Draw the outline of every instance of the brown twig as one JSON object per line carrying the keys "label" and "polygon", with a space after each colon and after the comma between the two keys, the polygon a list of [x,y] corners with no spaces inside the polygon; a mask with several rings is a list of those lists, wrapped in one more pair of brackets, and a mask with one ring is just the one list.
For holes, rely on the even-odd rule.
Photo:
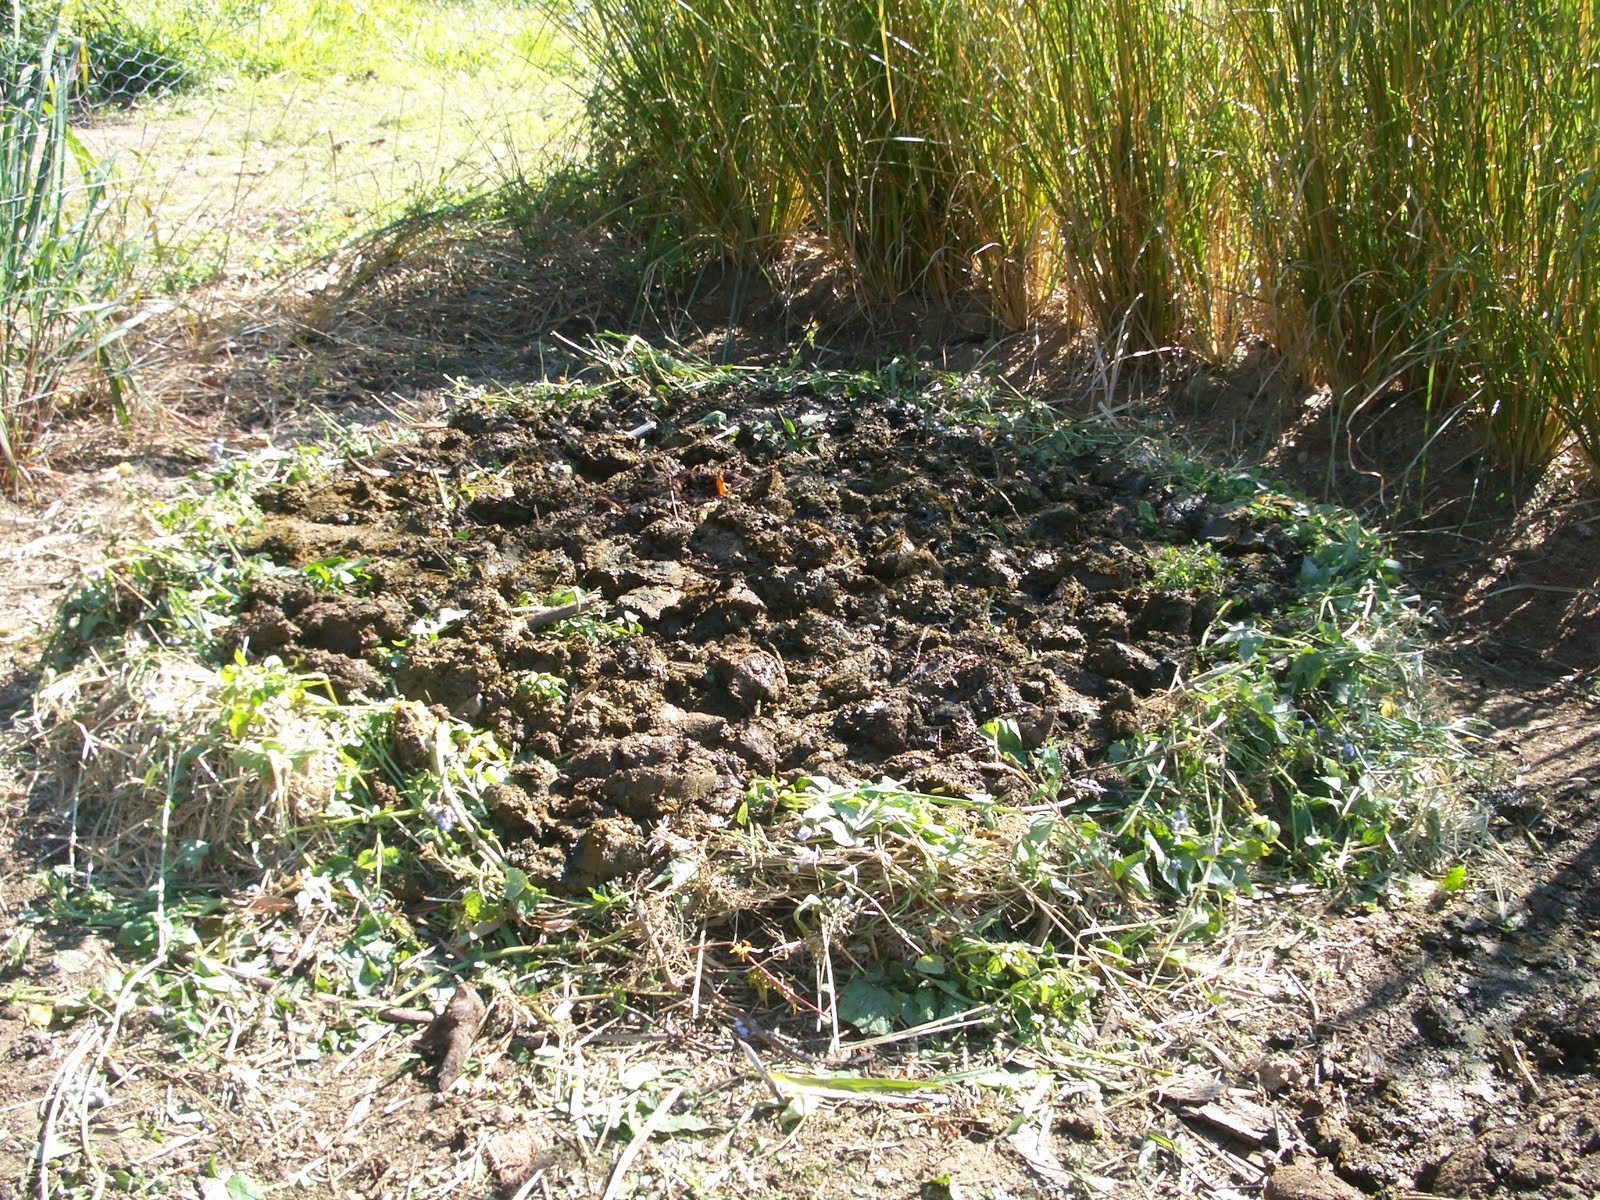
{"label": "brown twig", "polygon": [[536,611],[523,617],[525,630],[532,632],[577,616],[594,605],[593,597],[583,596],[566,604]]}

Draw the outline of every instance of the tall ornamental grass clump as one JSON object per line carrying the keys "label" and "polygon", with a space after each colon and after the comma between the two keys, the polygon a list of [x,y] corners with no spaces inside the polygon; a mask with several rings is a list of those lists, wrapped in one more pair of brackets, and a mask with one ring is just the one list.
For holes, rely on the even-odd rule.
{"label": "tall ornamental grass clump", "polygon": [[1537,473],[1571,436],[1600,465],[1600,54],[1592,6],[1580,0],[1417,0],[1410,4],[1290,0],[1268,6],[1221,0],[807,0],[596,0],[573,24],[593,78],[591,135],[602,162],[631,185],[630,202],[746,266],[767,263],[801,232],[822,238],[867,297],[979,295],[1001,325],[1024,326],[1057,294],[1082,327],[1118,352],[1177,349],[1225,360],[1246,331],[1267,335],[1298,373],[1333,390],[1341,418],[1382,396],[1407,395],[1429,413],[1417,455],[1454,413],[1474,414],[1484,445],[1519,475]]}
{"label": "tall ornamental grass clump", "polygon": [[1004,322],[1021,326],[1050,291],[1042,193],[1014,151],[1001,105],[1009,72],[1020,62],[1022,32],[1005,8],[981,11],[967,0],[888,0],[876,5],[840,0],[799,0],[762,6],[741,0],[597,0],[575,26],[580,47],[592,70],[591,133],[601,161],[692,238],[709,239],[741,266],[769,261],[802,229],[821,234],[872,299],[894,298],[916,290],[943,298],[975,283]]}
{"label": "tall ornamental grass clump", "polygon": [[1068,293],[1086,325],[1137,351],[1183,345],[1210,356],[1227,356],[1237,339],[1246,240],[1231,211],[1226,154],[1235,116],[1226,73],[1227,53],[1208,20],[1209,4],[1161,0],[1023,0],[1026,57],[1009,70],[1012,128],[1032,181],[1048,198]]}
{"label": "tall ornamental grass clump", "polygon": [[1234,111],[1228,91],[1227,57],[1203,0],[1173,6],[1153,0],[1020,0],[985,6],[966,0],[794,0],[762,6],[744,0],[598,0],[575,28],[592,73],[591,130],[603,160],[693,236],[708,238],[741,264],[765,261],[802,229],[821,235],[869,299],[977,293],[1001,325],[1017,329],[1032,320],[1062,281],[1080,322],[1137,350],[1181,345],[1224,358],[1239,336],[1249,241],[1228,203],[1226,157]]}
{"label": "tall ornamental grass clump", "polygon": [[572,26],[593,74],[589,114],[594,154],[624,187],[637,193],[649,217],[671,223],[683,238],[708,239],[740,265],[758,265],[774,256],[801,226],[800,192],[784,162],[775,128],[797,82],[780,36],[779,5],[770,9],[741,0],[595,0]]}
{"label": "tall ornamental grass clump", "polygon": [[1481,418],[1485,444],[1516,472],[1537,471],[1565,438],[1563,397],[1593,395],[1596,282],[1593,204],[1599,138],[1594,16],[1576,0],[1540,0],[1512,7],[1483,0],[1424,0],[1406,5],[1287,0],[1275,6],[1233,6],[1226,28],[1240,55],[1246,121],[1235,151],[1242,205],[1254,231],[1266,330],[1311,376],[1327,381],[1346,404],[1358,404],[1397,383],[1441,407],[1468,401]]}
{"label": "tall ornamental grass clump", "polygon": [[1430,135],[1447,108],[1460,116],[1461,97],[1431,97],[1432,85],[1451,50],[1418,25],[1410,8],[1326,0],[1287,0],[1277,6],[1233,6],[1228,27],[1241,55],[1247,120],[1236,155],[1241,194],[1260,253],[1260,282],[1266,331],[1309,375],[1330,382],[1340,395],[1396,362],[1431,316],[1442,316],[1442,306],[1424,304],[1423,288],[1451,263],[1433,263],[1422,203],[1435,192],[1435,176],[1449,169],[1454,147],[1437,145]]}
{"label": "tall ornamental grass clump", "polygon": [[0,483],[14,489],[26,481],[28,460],[61,407],[66,382],[80,368],[106,367],[108,350],[118,331],[111,317],[118,304],[120,272],[115,258],[106,253],[101,232],[112,205],[105,173],[94,164],[68,125],[69,98],[76,80],[77,48],[62,44],[53,29],[26,55],[0,48]]}
{"label": "tall ornamental grass clump", "polygon": [[1600,473],[1600,38],[1592,5],[1571,0],[1542,0],[1510,9],[1484,3],[1473,15],[1472,33],[1479,52],[1467,64],[1463,88],[1476,98],[1464,138],[1469,154],[1454,195],[1465,229],[1459,240],[1471,246],[1469,278],[1456,312],[1466,334],[1464,381],[1483,419],[1488,444],[1512,469],[1536,473],[1572,433],[1595,473]]}
{"label": "tall ornamental grass clump", "polygon": [[803,67],[795,103],[783,109],[782,145],[814,220],[872,297],[893,297],[917,291],[945,299],[973,285],[984,293],[997,317],[1011,326],[1027,323],[1050,288],[1045,196],[1013,148],[1005,94],[1012,72],[1022,63],[1026,31],[1005,5],[986,10],[965,0],[886,0],[876,5],[840,0],[813,0],[794,7],[795,60]]}

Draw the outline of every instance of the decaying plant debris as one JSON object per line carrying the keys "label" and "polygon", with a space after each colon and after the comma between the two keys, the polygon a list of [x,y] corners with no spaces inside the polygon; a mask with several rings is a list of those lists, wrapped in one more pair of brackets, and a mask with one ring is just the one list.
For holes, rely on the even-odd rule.
{"label": "decaying plant debris", "polygon": [[[589,381],[462,398],[445,421],[394,440],[233,464],[160,516],[168,535],[121,558],[71,602],[36,712],[42,746],[76,769],[75,844],[90,877],[59,875],[59,896],[120,924],[124,945],[155,964],[112,999],[120,1009],[200,968],[395,1009],[478,982],[497,996],[485,1036],[574,1038],[627,996],[673,1029],[708,1020],[731,1032],[770,1092],[806,1110],[889,1085],[815,1070],[892,1043],[984,1030],[1014,1038],[1053,1069],[1121,1082],[1158,1055],[1158,1006],[1202,977],[1196,954],[1260,885],[1304,878],[1377,893],[1392,870],[1436,863],[1458,831],[1460,739],[1427,720],[1405,601],[1379,543],[1346,516],[1116,440],[972,378],[712,370],[630,343]],[[438,1052],[441,1090],[464,1068],[481,1010]],[[914,1085],[934,1096],[956,1077]]]}

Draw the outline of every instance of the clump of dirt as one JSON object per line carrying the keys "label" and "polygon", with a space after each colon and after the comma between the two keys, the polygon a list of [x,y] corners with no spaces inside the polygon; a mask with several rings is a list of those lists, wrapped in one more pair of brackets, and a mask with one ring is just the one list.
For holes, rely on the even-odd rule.
{"label": "clump of dirt", "polygon": [[[1139,700],[1172,683],[1224,601],[1240,614],[1271,611],[1291,596],[1301,553],[1283,528],[1168,491],[1143,469],[1091,451],[1048,462],[1012,436],[942,417],[901,399],[726,392],[664,404],[621,390],[562,409],[531,401],[468,403],[419,443],[393,447],[349,473],[263,495],[266,520],[256,548],[293,567],[337,555],[368,560],[365,595],[328,594],[266,578],[249,593],[232,638],[250,654],[275,653],[323,672],[346,694],[388,689],[478,724],[521,753],[514,781],[488,798],[517,865],[543,886],[588,887],[646,864],[648,836],[661,824],[686,835],[726,819],[754,775],[890,776],[916,789],[1013,795],[1028,786],[980,730],[990,720],[1011,719],[1028,748],[1052,741],[1075,773],[1137,727]],[[1221,594],[1156,588],[1150,562],[1161,544],[1206,544],[1224,563]],[[587,605],[552,622],[551,611],[576,589]]]}

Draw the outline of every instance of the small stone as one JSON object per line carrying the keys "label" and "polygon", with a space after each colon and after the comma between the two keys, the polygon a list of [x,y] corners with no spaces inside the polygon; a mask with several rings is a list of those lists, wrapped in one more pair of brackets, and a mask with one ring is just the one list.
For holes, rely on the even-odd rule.
{"label": "small stone", "polygon": [[1428,996],[1420,1003],[1413,1014],[1413,1020],[1418,1030],[1430,1041],[1439,1046],[1451,1046],[1461,1042],[1459,1027],[1464,1021],[1458,1007],[1437,997]]}
{"label": "small stone", "polygon": [[433,749],[437,719],[420,703],[410,701],[398,704],[394,707],[389,750],[395,763],[403,772],[416,773],[431,767],[433,763]]}
{"label": "small stone", "polygon": [[594,822],[581,835],[568,860],[567,873],[570,882],[579,886],[596,887],[638,871],[649,861],[645,841],[632,820],[620,817],[602,819]]}
{"label": "small stone", "polygon": [[886,754],[898,754],[910,748],[910,733],[914,717],[909,705],[902,697],[873,697],[842,709],[836,722],[840,735],[852,744],[869,746]]}
{"label": "small stone", "polygon": [[1258,1068],[1258,1078],[1264,1090],[1269,1094],[1275,1094],[1303,1081],[1306,1073],[1302,1064],[1289,1056],[1275,1055],[1263,1059]]}
{"label": "small stone", "polygon": [[879,546],[868,561],[868,570],[879,579],[888,581],[918,575],[939,573],[938,561],[929,551],[919,548],[901,531],[889,535]]}
{"label": "small stone", "polygon": [[748,616],[766,612],[766,605],[750,588],[743,580],[735,580],[721,596],[721,605],[727,610]]}
{"label": "small stone", "polygon": [[1086,657],[1085,664],[1089,669],[1110,679],[1125,683],[1139,691],[1146,691],[1161,685],[1162,669],[1153,657],[1141,649],[1124,642],[1113,640],[1094,646]]}
{"label": "small stone", "polygon": [[1038,512],[1029,521],[1028,533],[1036,541],[1048,544],[1075,541],[1080,537],[1084,522],[1083,513],[1076,507],[1069,504],[1059,504]]}
{"label": "small stone", "polygon": [[625,593],[619,598],[618,605],[625,611],[635,613],[651,621],[658,620],[664,612],[676,606],[683,598],[683,591],[679,588],[659,586],[645,586]]}

